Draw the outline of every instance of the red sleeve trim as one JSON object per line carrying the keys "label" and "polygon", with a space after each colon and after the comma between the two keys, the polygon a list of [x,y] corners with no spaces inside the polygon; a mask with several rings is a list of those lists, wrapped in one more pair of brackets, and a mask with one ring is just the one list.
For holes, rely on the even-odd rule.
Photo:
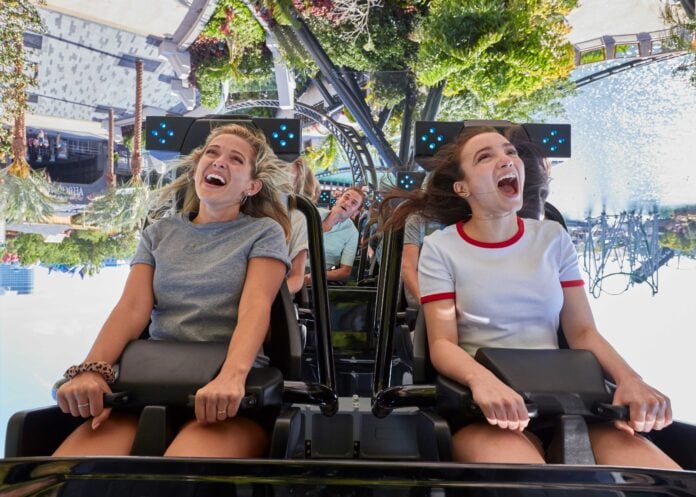
{"label": "red sleeve trim", "polygon": [[421,297],[421,304],[423,304],[434,301],[441,300],[450,299],[454,299],[456,295],[454,292],[443,293],[433,294]]}
{"label": "red sleeve trim", "polygon": [[562,288],[575,287],[584,286],[584,281],[582,280],[570,280],[566,281],[561,281],[561,286]]}

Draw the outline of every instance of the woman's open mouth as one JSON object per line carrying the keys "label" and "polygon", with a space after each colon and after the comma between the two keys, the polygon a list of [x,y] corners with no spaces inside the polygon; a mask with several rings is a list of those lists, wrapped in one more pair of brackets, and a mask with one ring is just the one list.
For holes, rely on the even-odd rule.
{"label": "woman's open mouth", "polygon": [[222,186],[226,185],[226,180],[221,176],[214,173],[209,173],[211,174],[206,175],[204,179],[206,184],[208,184],[214,186]]}
{"label": "woman's open mouth", "polygon": [[513,172],[501,178],[498,182],[497,185],[500,191],[505,195],[511,197],[517,196],[519,189],[519,184],[517,176]]}

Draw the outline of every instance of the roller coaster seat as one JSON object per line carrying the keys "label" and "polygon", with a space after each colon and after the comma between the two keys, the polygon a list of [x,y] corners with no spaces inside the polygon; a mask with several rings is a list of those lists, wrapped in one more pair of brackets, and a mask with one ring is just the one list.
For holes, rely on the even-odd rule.
{"label": "roller coaster seat", "polygon": [[[593,354],[588,351],[565,349],[546,350],[512,349],[484,349],[478,351],[475,358],[503,381],[524,397],[528,409],[536,424],[553,428],[554,434],[547,456],[549,462],[571,464],[595,464],[595,459],[590,445],[587,420],[604,420],[627,419],[628,411],[624,406],[612,406],[612,393],[607,387],[602,369]],[[475,403],[470,389],[438,374],[430,361],[425,321],[422,311],[418,317],[414,337],[414,384],[434,383],[436,392],[435,410],[452,426],[460,426],[474,419],[482,419],[482,415]]]}
{"label": "roller coaster seat", "polygon": [[[283,381],[300,381],[302,368],[302,349],[301,338],[291,296],[284,283],[271,307],[270,330],[269,337],[263,348],[270,361],[271,367],[255,369],[247,379],[247,400],[241,408],[253,409],[264,418],[275,418],[269,455],[273,457],[288,457],[300,439],[298,415],[297,410],[284,404],[283,395]],[[62,412],[57,406],[43,408],[21,411],[12,415],[8,423],[5,450],[5,457],[47,456],[51,454],[68,434],[85,420]],[[141,411],[138,428],[131,455],[154,456],[162,455],[172,438],[171,422],[177,411],[172,405],[149,405],[145,397],[155,389],[143,379],[138,379],[138,371],[133,372],[124,370],[120,374],[136,379],[128,386],[133,388],[130,396],[136,405],[145,405]],[[161,390],[170,398],[177,389],[175,385],[160,385]],[[174,403],[185,404],[175,399]]]}

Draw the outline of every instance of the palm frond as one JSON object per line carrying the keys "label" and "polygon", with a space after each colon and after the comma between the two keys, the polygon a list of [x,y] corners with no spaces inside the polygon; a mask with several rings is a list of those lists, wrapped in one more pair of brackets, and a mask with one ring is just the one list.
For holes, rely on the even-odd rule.
{"label": "palm frond", "polygon": [[122,187],[112,190],[93,201],[91,205],[85,210],[84,222],[89,225],[98,227],[103,230],[114,233],[143,228],[142,227],[150,207],[150,189],[142,183],[131,180]]}
{"label": "palm frond", "polygon": [[53,189],[50,181],[44,174],[31,171],[27,177],[23,178],[8,173],[8,169],[0,171],[0,211],[5,220],[10,223],[37,222],[46,222],[55,211],[54,204],[61,202],[61,198],[52,194]]}

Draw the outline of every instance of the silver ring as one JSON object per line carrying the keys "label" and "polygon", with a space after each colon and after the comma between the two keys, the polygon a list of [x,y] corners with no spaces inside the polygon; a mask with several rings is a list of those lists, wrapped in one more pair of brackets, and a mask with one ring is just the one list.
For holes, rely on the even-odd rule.
{"label": "silver ring", "polygon": [[227,412],[227,410],[219,410],[218,409],[217,414],[226,414]]}
{"label": "silver ring", "polygon": [[85,404],[77,404],[77,406],[78,408],[87,407],[91,404],[87,403],[83,403]]}

